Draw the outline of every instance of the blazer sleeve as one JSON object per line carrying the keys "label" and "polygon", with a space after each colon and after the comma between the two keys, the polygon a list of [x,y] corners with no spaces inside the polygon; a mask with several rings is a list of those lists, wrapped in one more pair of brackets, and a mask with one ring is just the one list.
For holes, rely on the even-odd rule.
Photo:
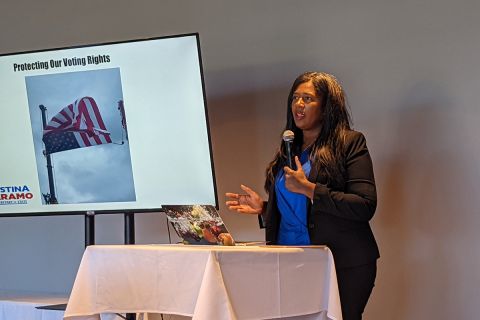
{"label": "blazer sleeve", "polygon": [[266,211],[268,203],[269,202],[265,201],[263,203],[262,209],[262,213],[258,215],[258,219],[259,227],[262,229],[266,228]]}
{"label": "blazer sleeve", "polygon": [[346,219],[360,221],[369,221],[373,216],[377,205],[376,189],[371,158],[366,143],[365,137],[359,132],[352,131],[351,136],[347,138],[345,167],[346,165],[346,180],[344,190],[334,190],[324,184],[317,182],[315,188],[313,201],[311,209],[314,214],[329,214]]}

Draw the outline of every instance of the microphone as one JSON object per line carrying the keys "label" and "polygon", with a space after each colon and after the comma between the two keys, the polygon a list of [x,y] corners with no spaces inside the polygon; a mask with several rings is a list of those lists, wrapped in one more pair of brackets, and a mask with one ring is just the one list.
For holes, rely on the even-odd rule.
{"label": "microphone", "polygon": [[290,168],[294,169],[293,166],[292,158],[291,153],[291,145],[294,139],[294,132],[290,130],[285,130],[282,135],[282,139],[285,145],[287,156],[287,163]]}

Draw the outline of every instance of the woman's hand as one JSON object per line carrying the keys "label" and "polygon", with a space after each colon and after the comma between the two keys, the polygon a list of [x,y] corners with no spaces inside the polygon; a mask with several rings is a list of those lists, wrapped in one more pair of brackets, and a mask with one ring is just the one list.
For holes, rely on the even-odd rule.
{"label": "woman's hand", "polygon": [[227,207],[231,210],[236,211],[240,213],[253,214],[261,214],[263,209],[263,201],[259,195],[254,191],[247,186],[241,185],[241,189],[246,192],[244,193],[246,194],[228,193],[227,191],[226,196],[230,199],[226,203]]}
{"label": "woman's hand", "polygon": [[295,162],[298,170],[293,170],[287,166],[284,167],[285,179],[285,185],[288,190],[292,192],[297,193],[303,194],[309,198],[313,199],[314,190],[315,188],[315,184],[309,181],[306,176],[304,172],[301,164],[297,156],[295,156]]}

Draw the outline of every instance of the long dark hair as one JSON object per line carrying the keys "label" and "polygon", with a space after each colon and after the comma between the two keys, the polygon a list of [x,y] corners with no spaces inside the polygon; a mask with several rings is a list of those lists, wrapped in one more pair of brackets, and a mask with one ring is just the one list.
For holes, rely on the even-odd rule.
{"label": "long dark hair", "polygon": [[[321,109],[322,117],[321,130],[310,151],[310,160],[318,164],[321,174],[325,177],[326,181],[334,186],[343,186],[345,179],[344,159],[345,157],[344,150],[346,133],[351,127],[351,118],[346,106],[345,95],[342,88],[336,78],[332,75],[326,73],[316,72],[306,72],[297,77],[292,86],[288,96],[287,107],[287,119],[285,130],[292,130],[295,135],[292,147],[292,151],[294,155],[300,155],[303,141],[303,132],[295,124],[292,112],[292,100],[293,94],[300,84],[311,81],[315,89],[316,96],[322,99]],[[269,192],[277,174],[286,164],[286,151],[282,142],[273,160],[266,169],[266,175],[265,190]]]}

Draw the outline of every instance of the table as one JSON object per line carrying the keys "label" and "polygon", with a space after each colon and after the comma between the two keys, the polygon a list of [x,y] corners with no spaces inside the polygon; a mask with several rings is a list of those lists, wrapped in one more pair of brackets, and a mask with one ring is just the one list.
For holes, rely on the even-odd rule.
{"label": "table", "polygon": [[68,298],[64,295],[49,294],[34,292],[14,292],[0,291],[0,319],[17,319],[40,320],[59,320],[63,319],[64,313],[63,311],[39,309],[36,307],[48,305],[65,304]]}
{"label": "table", "polygon": [[342,319],[334,262],[330,250],[325,247],[235,246],[141,245],[96,245],[87,247],[84,253],[65,312],[65,319],[76,320],[98,320],[103,313],[158,313],[191,316],[194,320],[215,319],[269,319],[290,317],[320,320],[327,319]]}

